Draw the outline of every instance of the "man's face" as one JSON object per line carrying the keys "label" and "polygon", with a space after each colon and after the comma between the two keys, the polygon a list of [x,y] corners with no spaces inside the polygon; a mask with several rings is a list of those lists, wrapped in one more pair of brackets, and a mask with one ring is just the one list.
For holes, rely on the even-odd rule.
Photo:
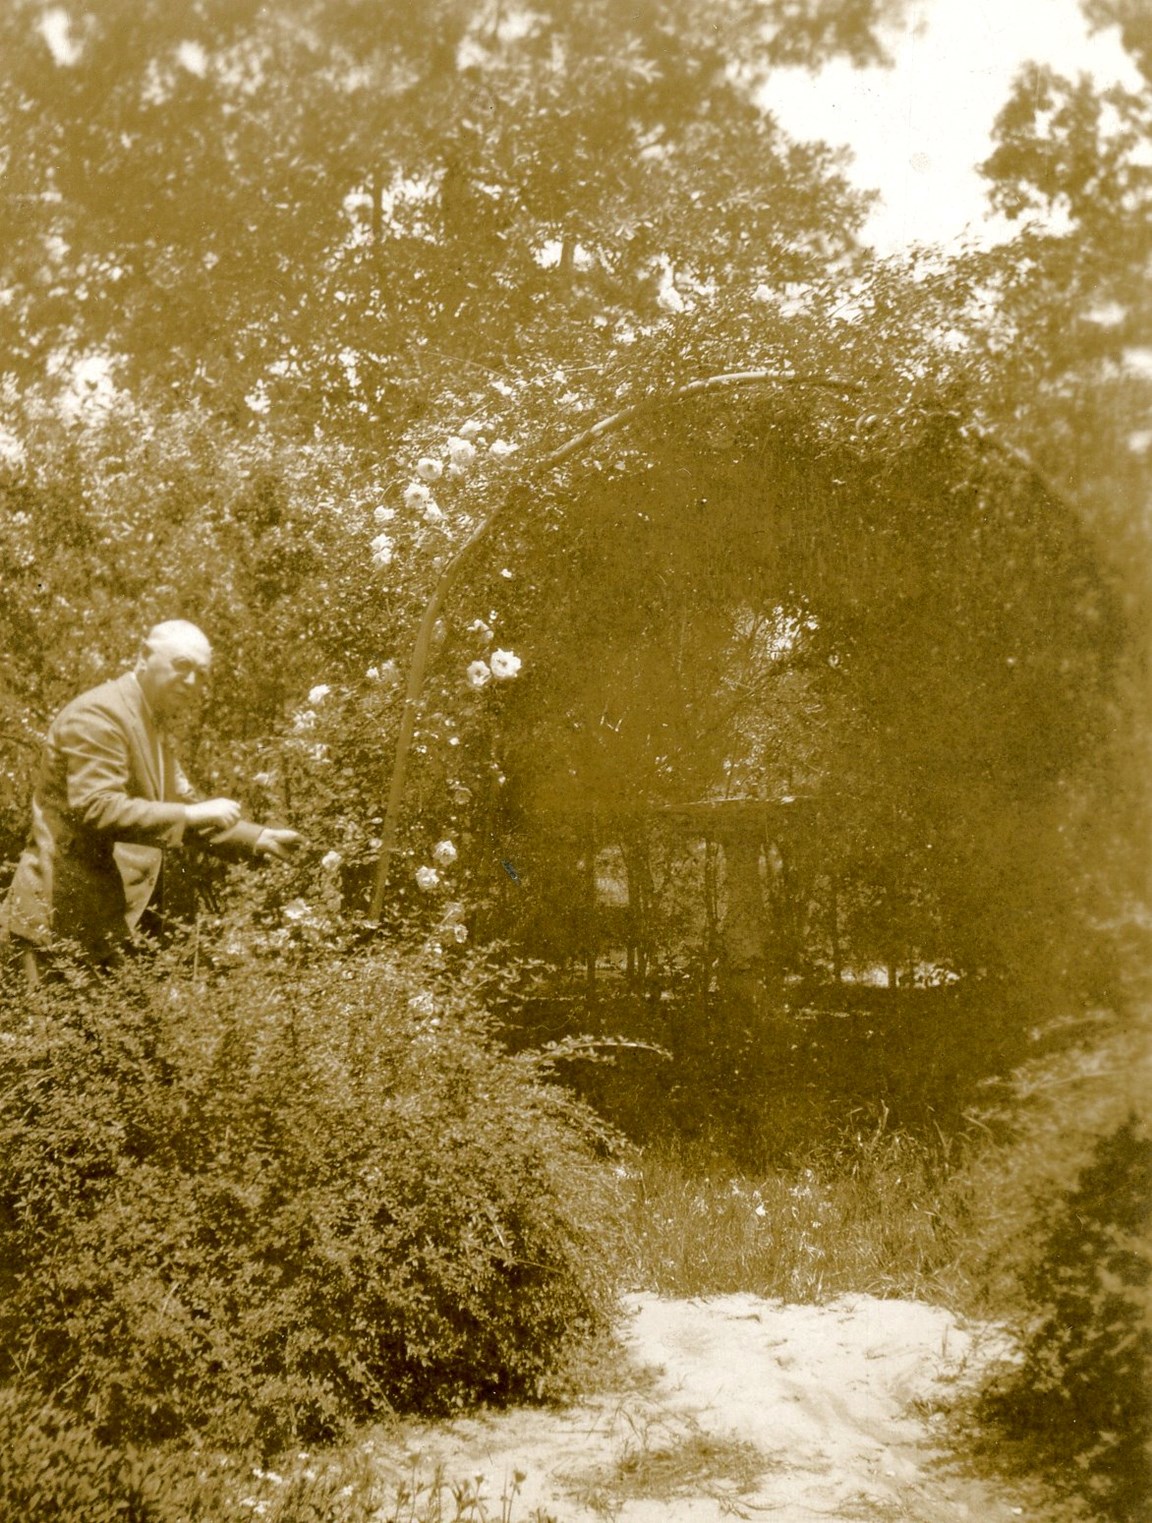
{"label": "man's face", "polygon": [[188,636],[179,637],[160,637],[152,639],[146,644],[137,667],[137,678],[154,715],[160,720],[178,720],[188,715],[200,703],[211,664],[211,651],[206,641]]}

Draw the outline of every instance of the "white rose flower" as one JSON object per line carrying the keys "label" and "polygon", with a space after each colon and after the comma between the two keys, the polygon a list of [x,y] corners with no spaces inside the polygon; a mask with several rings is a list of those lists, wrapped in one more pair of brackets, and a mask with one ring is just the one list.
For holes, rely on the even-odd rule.
{"label": "white rose flower", "polygon": [[427,486],[419,482],[411,482],[405,490],[403,497],[405,505],[411,509],[423,508],[431,499],[431,495]]}
{"label": "white rose flower", "polygon": [[476,459],[476,449],[471,440],[463,437],[453,436],[448,439],[447,444],[448,455],[452,464],[458,467],[464,467],[471,464]]}
{"label": "white rose flower", "polygon": [[432,457],[426,456],[418,460],[416,468],[417,473],[424,482],[432,483],[440,479],[444,469],[441,462]]}
{"label": "white rose flower", "polygon": [[476,619],[468,626],[469,632],[479,635],[482,640],[486,643],[490,642],[493,638],[493,632],[489,626],[481,619]]}
{"label": "white rose flower", "polygon": [[774,293],[770,287],[765,283],[761,283],[756,288],[752,294],[755,301],[762,303],[768,303],[774,300]]}
{"label": "white rose flower", "polygon": [[455,924],[450,928],[452,936],[457,943],[462,944],[466,942],[468,938],[468,929],[466,925],[462,924]]}
{"label": "white rose flower", "polygon": [[497,439],[490,445],[488,450],[489,454],[498,458],[506,457],[518,449],[518,445],[509,442],[502,439]]}
{"label": "white rose flower", "polygon": [[293,730],[298,733],[306,732],[314,728],[316,723],[316,714],[311,710],[306,710],[295,714],[293,718]]}
{"label": "white rose flower", "polygon": [[368,681],[373,682],[379,682],[381,676],[379,668],[373,664],[366,671],[365,676]]}
{"label": "white rose flower", "polygon": [[481,659],[471,662],[467,669],[467,681],[471,687],[478,690],[484,687],[491,678],[492,672],[486,662]]}
{"label": "white rose flower", "polygon": [[429,523],[436,524],[444,522],[445,516],[442,510],[436,502],[430,499],[424,509],[423,516],[424,521]]}
{"label": "white rose flower", "polygon": [[308,698],[308,703],[313,706],[320,706],[331,691],[329,684],[318,684],[309,691]]}
{"label": "white rose flower", "polygon": [[481,423],[476,420],[469,420],[462,425],[458,432],[458,437],[466,441],[472,441],[479,435],[482,429]]}
{"label": "white rose flower", "polygon": [[387,534],[381,533],[372,540],[370,546],[372,554],[371,558],[374,564],[381,567],[387,567],[393,559],[394,545],[392,540]]}
{"label": "white rose flower", "polygon": [[492,652],[490,659],[490,664],[492,676],[500,680],[509,680],[517,676],[522,664],[521,659],[512,652],[498,649]]}
{"label": "white rose flower", "polygon": [[335,850],[330,850],[322,857],[320,865],[325,872],[335,872],[340,866],[343,860],[341,854]]}
{"label": "white rose flower", "polygon": [[445,839],[436,844],[432,854],[434,861],[442,867],[449,867],[457,860],[458,852],[453,842],[449,839]]}
{"label": "white rose flower", "polygon": [[305,900],[298,898],[285,904],[282,909],[283,917],[291,922],[298,923],[302,922],[310,917],[310,908]]}
{"label": "white rose flower", "polygon": [[391,687],[395,685],[400,681],[400,670],[395,660],[389,659],[379,669],[379,680]]}
{"label": "white rose flower", "polygon": [[423,865],[416,870],[415,877],[418,887],[425,892],[431,892],[439,886],[440,880],[439,874],[434,867]]}
{"label": "white rose flower", "polygon": [[392,521],[396,517],[396,512],[395,508],[384,506],[378,506],[374,511],[373,516],[375,521],[379,524],[384,524]]}

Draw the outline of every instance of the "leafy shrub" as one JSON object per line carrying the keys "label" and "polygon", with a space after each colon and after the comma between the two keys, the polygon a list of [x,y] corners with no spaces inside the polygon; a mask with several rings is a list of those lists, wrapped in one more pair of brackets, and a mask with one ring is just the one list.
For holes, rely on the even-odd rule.
{"label": "leafy shrub", "polygon": [[1133,1523],[1146,1517],[1152,1484],[1152,1120],[1148,1108],[1149,1048],[1146,1024],[1137,1017],[1120,1028],[1097,1015],[1088,1022],[1086,1042],[1036,1061],[1015,1074],[1012,1110],[990,1115],[994,1127],[1012,1116],[1013,1131],[1004,1147],[987,1151],[966,1182],[976,1254],[964,1269],[982,1277],[983,1309],[1007,1317],[1017,1346],[1017,1358],[991,1374],[974,1411],[994,1456],[1047,1472],[1057,1486],[1107,1518]]}
{"label": "leafy shrub", "polygon": [[1061,1195],[1044,1215],[1042,1247],[1023,1284],[1030,1315],[1020,1366],[988,1392],[987,1406],[1009,1431],[1029,1439],[1113,1519],[1141,1519],[1152,1496],[1152,1318],[1152,1135],[1132,1116],[1098,1142],[1073,1187]]}
{"label": "leafy shrub", "polygon": [[388,1407],[441,1412],[469,1402],[539,1396],[585,1333],[606,1323],[612,1303],[605,1248],[611,1176],[594,1154],[600,1128],[544,1077],[538,1058],[505,1056],[489,1041],[484,1016],[430,968],[375,952],[314,962],[246,956],[230,973],[205,978],[174,965],[167,980],[136,968],[97,983],[46,991],[21,1025],[12,1007],[0,1051],[0,1379],[20,1377],[92,1422],[102,1440],[156,1442],[196,1429],[232,1443],[328,1438]]}
{"label": "leafy shrub", "polygon": [[220,1523],[224,1519],[257,1515],[268,1523],[364,1523],[378,1512],[383,1487],[364,1456],[337,1453],[321,1463],[302,1453],[281,1474],[256,1468],[239,1457],[184,1448],[120,1449],[102,1443],[91,1426],[27,1390],[0,1390],[0,1516],[26,1523]]}
{"label": "leafy shrub", "polygon": [[134,1505],[130,1484],[124,1474],[124,1456],[99,1443],[90,1429],[69,1423],[65,1414],[38,1398],[10,1390],[0,1393],[0,1502],[5,1516],[35,1523],[64,1518],[80,1523],[106,1523],[134,1515],[147,1517],[147,1513]]}

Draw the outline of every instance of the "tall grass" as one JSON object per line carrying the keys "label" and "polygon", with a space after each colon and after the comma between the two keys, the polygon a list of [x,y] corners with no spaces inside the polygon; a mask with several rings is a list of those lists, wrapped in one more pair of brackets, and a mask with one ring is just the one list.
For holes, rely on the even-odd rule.
{"label": "tall grass", "polygon": [[642,1152],[625,1177],[624,1222],[628,1269],[633,1285],[674,1297],[745,1291],[790,1301],[817,1302],[847,1291],[955,1300],[958,1290],[955,1247],[963,1216],[963,1198],[950,1185],[949,1150],[888,1129],[881,1123],[872,1130],[851,1135],[790,1169],[775,1168],[754,1174],[718,1164],[714,1149],[706,1142],[687,1147],[661,1143]]}

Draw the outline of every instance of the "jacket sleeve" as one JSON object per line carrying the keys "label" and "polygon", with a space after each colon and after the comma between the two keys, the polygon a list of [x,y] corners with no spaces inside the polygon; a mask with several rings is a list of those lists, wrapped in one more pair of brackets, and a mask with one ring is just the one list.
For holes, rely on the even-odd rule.
{"label": "jacket sleeve", "polygon": [[68,809],[86,829],[110,840],[160,846],[176,846],[182,841],[186,817],[185,805],[177,802],[163,802],[141,798],[131,792],[133,769],[129,737],[114,716],[101,708],[88,708],[65,715],[56,735],[56,744],[66,763]]}

